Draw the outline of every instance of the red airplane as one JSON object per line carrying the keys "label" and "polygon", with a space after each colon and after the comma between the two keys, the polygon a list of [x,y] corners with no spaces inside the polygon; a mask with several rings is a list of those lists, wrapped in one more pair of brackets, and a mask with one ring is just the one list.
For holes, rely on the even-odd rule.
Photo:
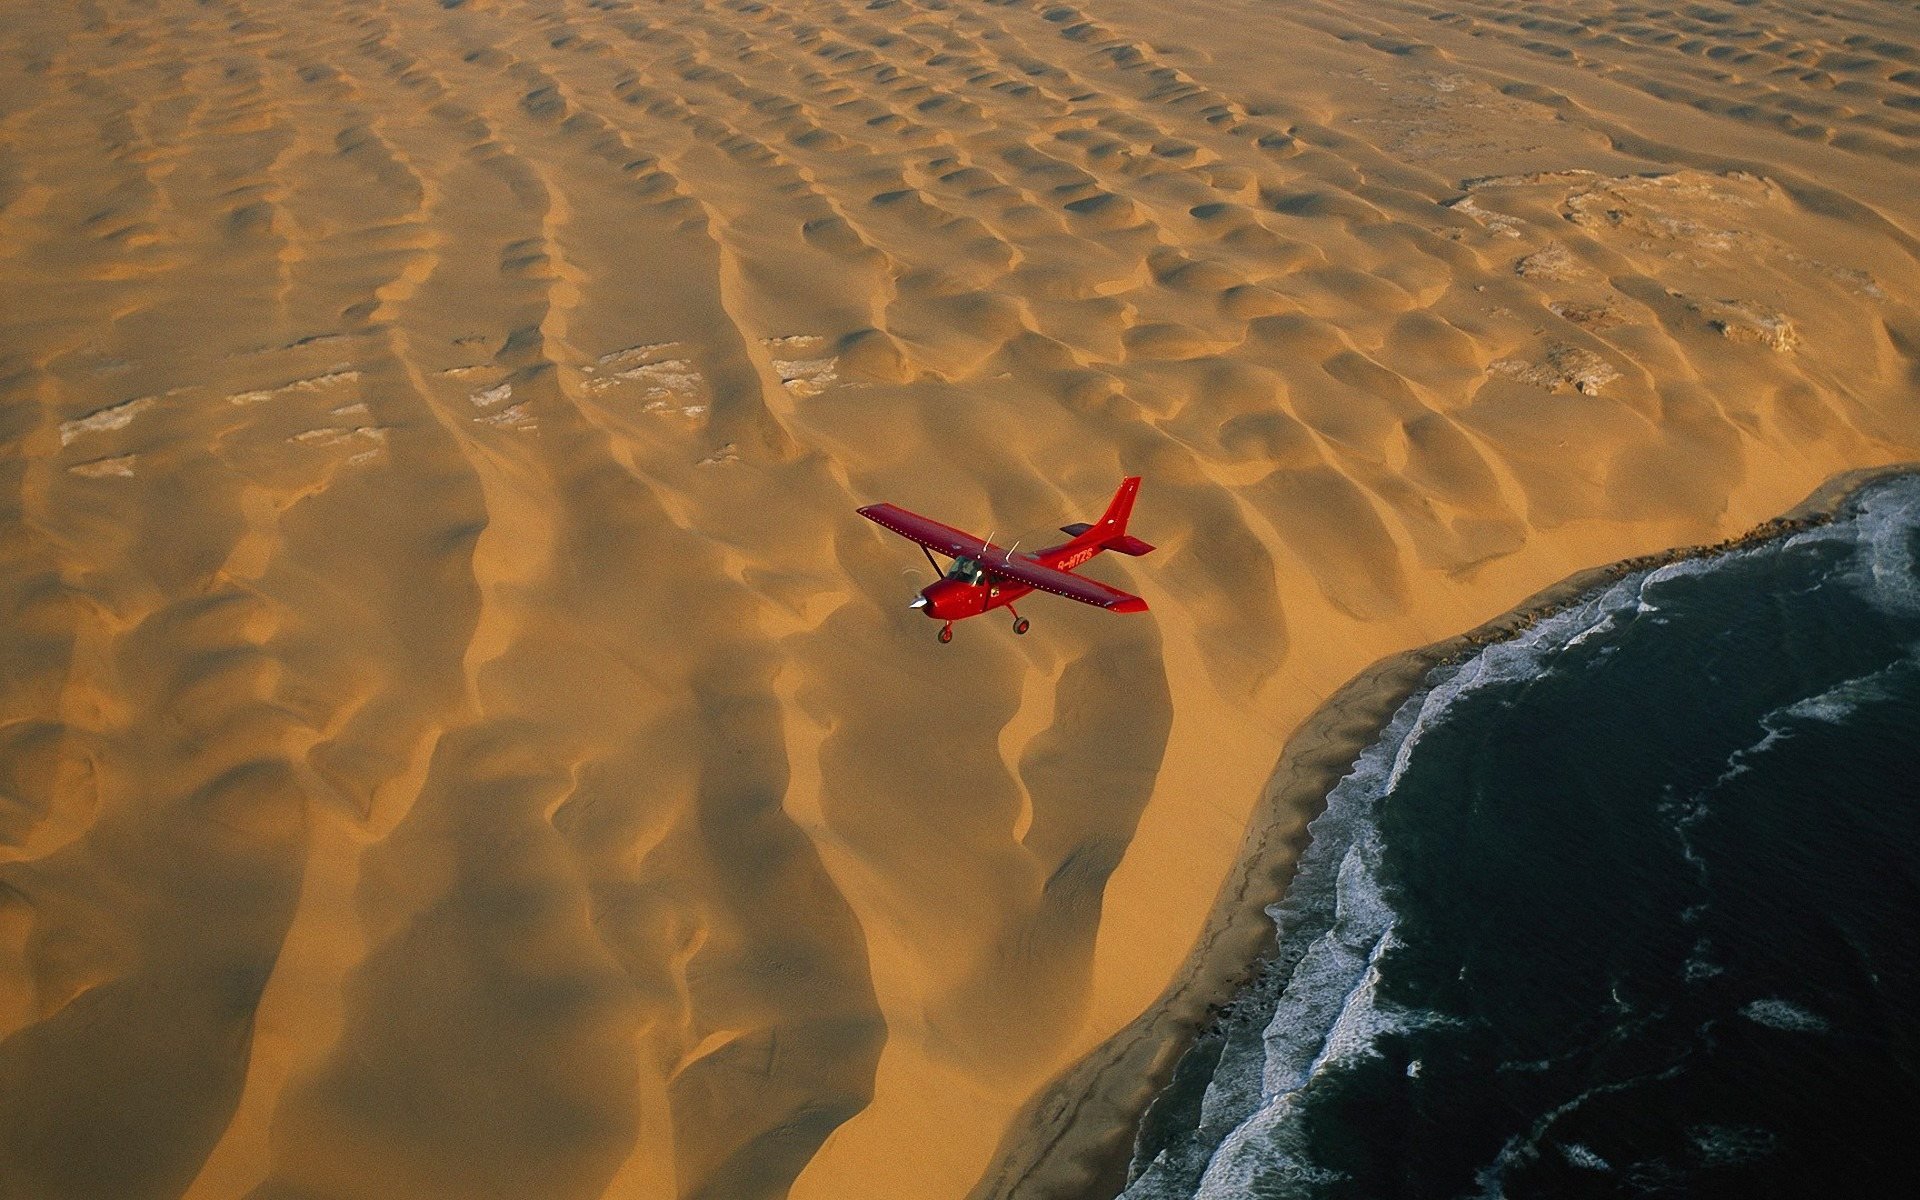
{"label": "red airplane", "polygon": [[[951,642],[953,622],[1005,606],[1014,617],[1014,633],[1025,634],[1030,623],[1013,608],[1013,603],[1036,589],[1120,613],[1146,611],[1145,600],[1071,571],[1106,549],[1136,557],[1151,552],[1155,547],[1125,532],[1141,477],[1125,478],[1098,523],[1074,523],[1061,528],[1072,540],[1033,554],[1020,554],[1016,547],[1006,548],[888,503],[865,506],[856,511],[887,529],[920,544],[935,572],[944,576],[921,591],[910,606],[944,622],[937,637],[942,644]],[[944,573],[932,556],[935,551],[953,560]]]}

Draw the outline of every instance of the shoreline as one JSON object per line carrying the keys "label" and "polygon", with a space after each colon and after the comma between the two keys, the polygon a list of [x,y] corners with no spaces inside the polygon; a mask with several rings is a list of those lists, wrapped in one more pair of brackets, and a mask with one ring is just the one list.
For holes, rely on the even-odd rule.
{"label": "shoreline", "polygon": [[1015,1121],[988,1171],[968,1194],[968,1200],[1112,1200],[1124,1187],[1137,1131],[1149,1105],[1164,1091],[1183,1055],[1216,1021],[1274,950],[1273,924],[1265,909],[1285,895],[1309,838],[1306,828],[1325,808],[1326,796],[1407,697],[1416,692],[1433,669],[1468,657],[1488,645],[1509,639],[1621,577],[1683,560],[1716,557],[1831,522],[1856,492],[1882,479],[1920,472],[1920,461],[1843,471],[1827,480],[1790,510],[1718,543],[1682,546],[1577,571],[1487,622],[1453,637],[1381,659],[1343,685],[1291,735],[1254,808],[1240,855],[1221,887],[1197,944],[1179,973],[1153,1006],[1039,1092]]}

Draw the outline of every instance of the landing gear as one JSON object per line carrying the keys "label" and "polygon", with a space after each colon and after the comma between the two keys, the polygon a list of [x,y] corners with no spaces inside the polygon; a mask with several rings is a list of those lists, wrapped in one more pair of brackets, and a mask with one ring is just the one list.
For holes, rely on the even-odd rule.
{"label": "landing gear", "polygon": [[1016,617],[1013,626],[1013,632],[1017,635],[1023,635],[1027,633],[1030,627],[1030,623],[1027,619]]}
{"label": "landing gear", "polygon": [[950,622],[942,626],[937,636],[938,640],[941,644],[946,644],[951,642],[953,638],[953,632],[952,625]]}

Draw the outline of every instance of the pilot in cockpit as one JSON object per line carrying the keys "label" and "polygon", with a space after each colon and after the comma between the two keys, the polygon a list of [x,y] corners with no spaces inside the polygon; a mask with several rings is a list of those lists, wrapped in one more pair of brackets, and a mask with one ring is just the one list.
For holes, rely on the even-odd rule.
{"label": "pilot in cockpit", "polygon": [[954,559],[944,577],[950,580],[957,580],[976,585],[982,584],[985,580],[985,572],[974,558],[962,556]]}

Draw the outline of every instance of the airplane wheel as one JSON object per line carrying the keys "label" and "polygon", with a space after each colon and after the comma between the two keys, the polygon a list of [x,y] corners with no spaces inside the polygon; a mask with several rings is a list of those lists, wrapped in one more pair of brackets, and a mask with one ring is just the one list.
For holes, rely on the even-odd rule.
{"label": "airplane wheel", "polygon": [[1025,618],[1017,618],[1014,623],[1013,630],[1016,635],[1023,635],[1027,633],[1030,627],[1030,622]]}
{"label": "airplane wheel", "polygon": [[943,644],[951,643],[953,636],[953,630],[949,625],[941,629],[938,634],[938,641]]}

